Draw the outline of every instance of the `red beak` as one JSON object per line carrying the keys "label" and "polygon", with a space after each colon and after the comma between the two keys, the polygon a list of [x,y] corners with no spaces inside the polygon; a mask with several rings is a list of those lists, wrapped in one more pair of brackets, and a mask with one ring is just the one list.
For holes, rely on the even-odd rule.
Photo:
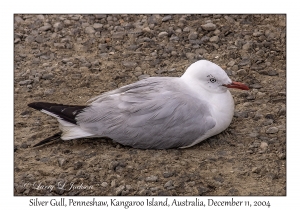
{"label": "red beak", "polygon": [[224,85],[226,84],[222,85],[228,88],[235,88],[245,90],[249,90],[249,87],[242,83],[238,82],[233,82],[230,84],[228,84]]}

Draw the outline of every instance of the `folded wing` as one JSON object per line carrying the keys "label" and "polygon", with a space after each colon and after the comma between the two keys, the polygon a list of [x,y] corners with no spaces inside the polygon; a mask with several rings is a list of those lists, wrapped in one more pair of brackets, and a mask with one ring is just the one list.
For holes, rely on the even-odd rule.
{"label": "folded wing", "polygon": [[80,128],[89,133],[93,133],[96,136],[105,136],[113,139],[121,144],[139,148],[150,149],[163,149],[177,147],[182,147],[190,145],[198,138],[214,127],[216,123],[212,117],[206,102],[194,97],[190,93],[188,88],[178,81],[179,78],[158,78],[152,77],[123,87],[114,91],[112,91],[93,99],[92,103],[76,116],[76,121]]}

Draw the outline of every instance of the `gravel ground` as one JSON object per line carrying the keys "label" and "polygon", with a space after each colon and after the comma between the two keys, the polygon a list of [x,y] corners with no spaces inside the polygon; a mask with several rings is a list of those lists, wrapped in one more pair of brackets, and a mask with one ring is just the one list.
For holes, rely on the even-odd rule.
{"label": "gravel ground", "polygon": [[[14,195],[188,195],[286,195],[286,15],[124,15],[34,15],[15,14],[14,19],[14,115]],[[226,131],[188,149],[150,150],[142,150],[125,147],[107,139],[87,139],[60,141],[40,147],[32,148],[37,142],[58,132],[58,125],[54,118],[29,108],[26,104],[36,101],[42,101],[82,105],[91,97],[150,76],[181,76],[189,65],[198,59],[207,59],[221,66],[233,80],[245,83],[251,87],[250,91],[231,90],[236,106],[233,122]]]}

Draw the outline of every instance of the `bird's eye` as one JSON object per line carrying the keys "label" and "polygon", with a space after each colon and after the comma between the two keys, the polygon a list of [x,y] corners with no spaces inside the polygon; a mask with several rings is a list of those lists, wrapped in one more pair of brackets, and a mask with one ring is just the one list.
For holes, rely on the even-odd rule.
{"label": "bird's eye", "polygon": [[210,78],[210,82],[214,83],[215,81],[216,83],[216,79],[214,78]]}

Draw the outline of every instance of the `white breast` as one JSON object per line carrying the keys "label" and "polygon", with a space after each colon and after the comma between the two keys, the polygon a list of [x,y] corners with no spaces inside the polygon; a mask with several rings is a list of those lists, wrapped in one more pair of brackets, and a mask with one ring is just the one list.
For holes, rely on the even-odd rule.
{"label": "white breast", "polygon": [[210,110],[213,118],[215,119],[216,123],[215,127],[209,130],[204,134],[206,135],[199,136],[199,138],[194,141],[191,145],[183,147],[181,148],[185,148],[190,147],[210,137],[220,133],[226,129],[230,124],[232,120],[234,112],[234,101],[230,92],[227,89],[227,91],[223,93],[213,94],[207,94],[207,96],[205,92],[198,96],[203,100],[206,100],[209,104]]}

